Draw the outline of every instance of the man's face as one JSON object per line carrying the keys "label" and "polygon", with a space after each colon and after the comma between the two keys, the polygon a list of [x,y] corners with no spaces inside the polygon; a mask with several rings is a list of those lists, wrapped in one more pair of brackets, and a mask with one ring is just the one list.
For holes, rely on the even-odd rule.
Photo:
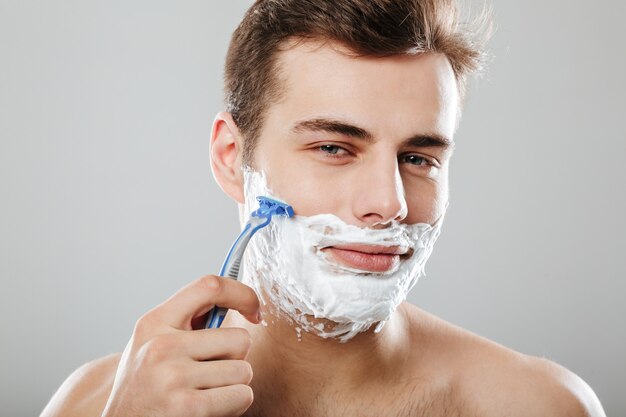
{"label": "man's face", "polygon": [[415,56],[398,56],[382,58],[363,57],[355,58],[342,53],[337,46],[304,43],[281,53],[279,61],[285,90],[281,100],[269,108],[254,156],[253,169],[264,171],[274,194],[292,205],[297,214],[307,216],[330,212],[347,223],[363,227],[396,220],[406,223],[433,223],[444,212],[448,196],[448,167],[452,149],[451,144],[457,116],[458,100],[456,81],[448,60],[442,55],[429,53]]}

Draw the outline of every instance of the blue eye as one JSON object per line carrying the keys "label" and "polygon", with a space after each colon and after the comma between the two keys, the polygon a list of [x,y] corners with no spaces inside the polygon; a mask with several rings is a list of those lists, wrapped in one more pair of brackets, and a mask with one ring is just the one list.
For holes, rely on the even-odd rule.
{"label": "blue eye", "polygon": [[430,165],[430,162],[425,158],[418,155],[410,154],[412,155],[406,155],[401,158],[401,162],[405,162],[410,164],[419,166]]}
{"label": "blue eye", "polygon": [[338,146],[334,145],[327,144],[319,147],[320,150],[328,154],[335,155],[341,150],[343,149]]}

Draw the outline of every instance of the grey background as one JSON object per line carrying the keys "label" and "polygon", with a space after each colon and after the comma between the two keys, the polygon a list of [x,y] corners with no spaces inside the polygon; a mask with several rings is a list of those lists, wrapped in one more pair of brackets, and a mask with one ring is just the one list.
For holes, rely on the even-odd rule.
{"label": "grey background", "polygon": [[[138,317],[192,279],[217,270],[238,229],[235,205],[222,194],[210,176],[208,144],[212,119],[221,106],[221,70],[228,39],[250,1],[0,1],[0,287],[0,392],[1,416],[36,416],[58,386],[71,371],[86,361],[123,348]],[[626,104],[624,3],[557,0],[514,2],[494,0],[498,30],[490,46],[494,59],[486,76],[472,84],[451,172],[452,201],[442,236],[427,269],[428,274],[411,293],[410,300],[445,319],[519,351],[550,358],[579,374],[594,388],[610,416],[626,415],[625,256]]]}

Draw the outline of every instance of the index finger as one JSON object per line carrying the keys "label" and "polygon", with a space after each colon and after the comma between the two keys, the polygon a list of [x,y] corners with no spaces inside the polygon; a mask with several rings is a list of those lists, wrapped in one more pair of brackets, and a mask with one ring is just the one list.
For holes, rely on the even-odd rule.
{"label": "index finger", "polygon": [[192,319],[205,314],[216,305],[238,311],[251,322],[258,324],[259,300],[253,289],[246,285],[233,279],[209,275],[192,282],[184,287],[152,311],[159,319],[169,326],[182,330],[192,330],[191,323]]}

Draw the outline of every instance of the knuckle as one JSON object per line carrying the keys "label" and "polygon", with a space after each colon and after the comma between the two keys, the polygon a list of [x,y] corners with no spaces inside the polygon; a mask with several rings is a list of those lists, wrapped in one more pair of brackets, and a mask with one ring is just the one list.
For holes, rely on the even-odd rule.
{"label": "knuckle", "polygon": [[251,345],[252,341],[251,336],[248,330],[243,328],[233,328],[234,333],[235,331],[236,338],[239,344],[247,350]]}
{"label": "knuckle", "polygon": [[168,355],[171,349],[171,344],[168,338],[159,335],[149,340],[140,347],[138,354],[141,362],[149,365],[162,362]]}
{"label": "knuckle", "polygon": [[154,321],[153,317],[152,312],[148,312],[143,315],[137,320],[135,324],[133,333],[137,339],[144,339],[149,335],[151,331],[154,326]]}
{"label": "knuckle", "polygon": [[186,380],[185,376],[185,372],[180,367],[173,364],[169,364],[165,366],[160,374],[161,384],[170,392],[183,386]]}
{"label": "knuckle", "polygon": [[248,297],[250,302],[257,307],[260,305],[260,301],[258,296],[255,290],[251,287],[245,284],[242,284],[244,290]]}
{"label": "knuckle", "polygon": [[252,342],[251,336],[249,332],[245,329],[241,328],[231,328],[234,334],[232,338],[233,346],[233,353],[239,356],[245,356],[248,352],[251,346]]}
{"label": "knuckle", "polygon": [[251,365],[249,362],[241,360],[236,362],[237,371],[236,372],[238,376],[238,380],[245,384],[249,384],[252,380],[253,376],[253,370]]}
{"label": "knuckle", "polygon": [[[243,384],[237,384],[213,390],[208,390],[206,394],[203,398],[203,407],[205,410],[209,410],[217,408],[228,409],[228,411],[222,415],[227,416],[241,416],[252,404],[254,399],[254,395],[251,387]],[[193,407],[193,404],[188,404],[188,407]]]}
{"label": "knuckle", "polygon": [[211,401],[223,404],[229,404],[231,409],[236,412],[237,416],[241,415],[253,402],[253,393],[252,388],[247,385],[240,384],[230,386],[225,390],[221,390],[220,395],[212,398]]}
{"label": "knuckle", "polygon": [[241,412],[245,411],[248,408],[252,405],[254,398],[254,394],[252,389],[250,386],[241,384],[236,386],[238,394],[237,398],[240,403],[242,408]]}
{"label": "knuckle", "polygon": [[220,292],[222,288],[222,284],[220,279],[216,276],[212,275],[208,275],[199,279],[198,284],[203,287],[207,289],[211,293],[215,294]]}

